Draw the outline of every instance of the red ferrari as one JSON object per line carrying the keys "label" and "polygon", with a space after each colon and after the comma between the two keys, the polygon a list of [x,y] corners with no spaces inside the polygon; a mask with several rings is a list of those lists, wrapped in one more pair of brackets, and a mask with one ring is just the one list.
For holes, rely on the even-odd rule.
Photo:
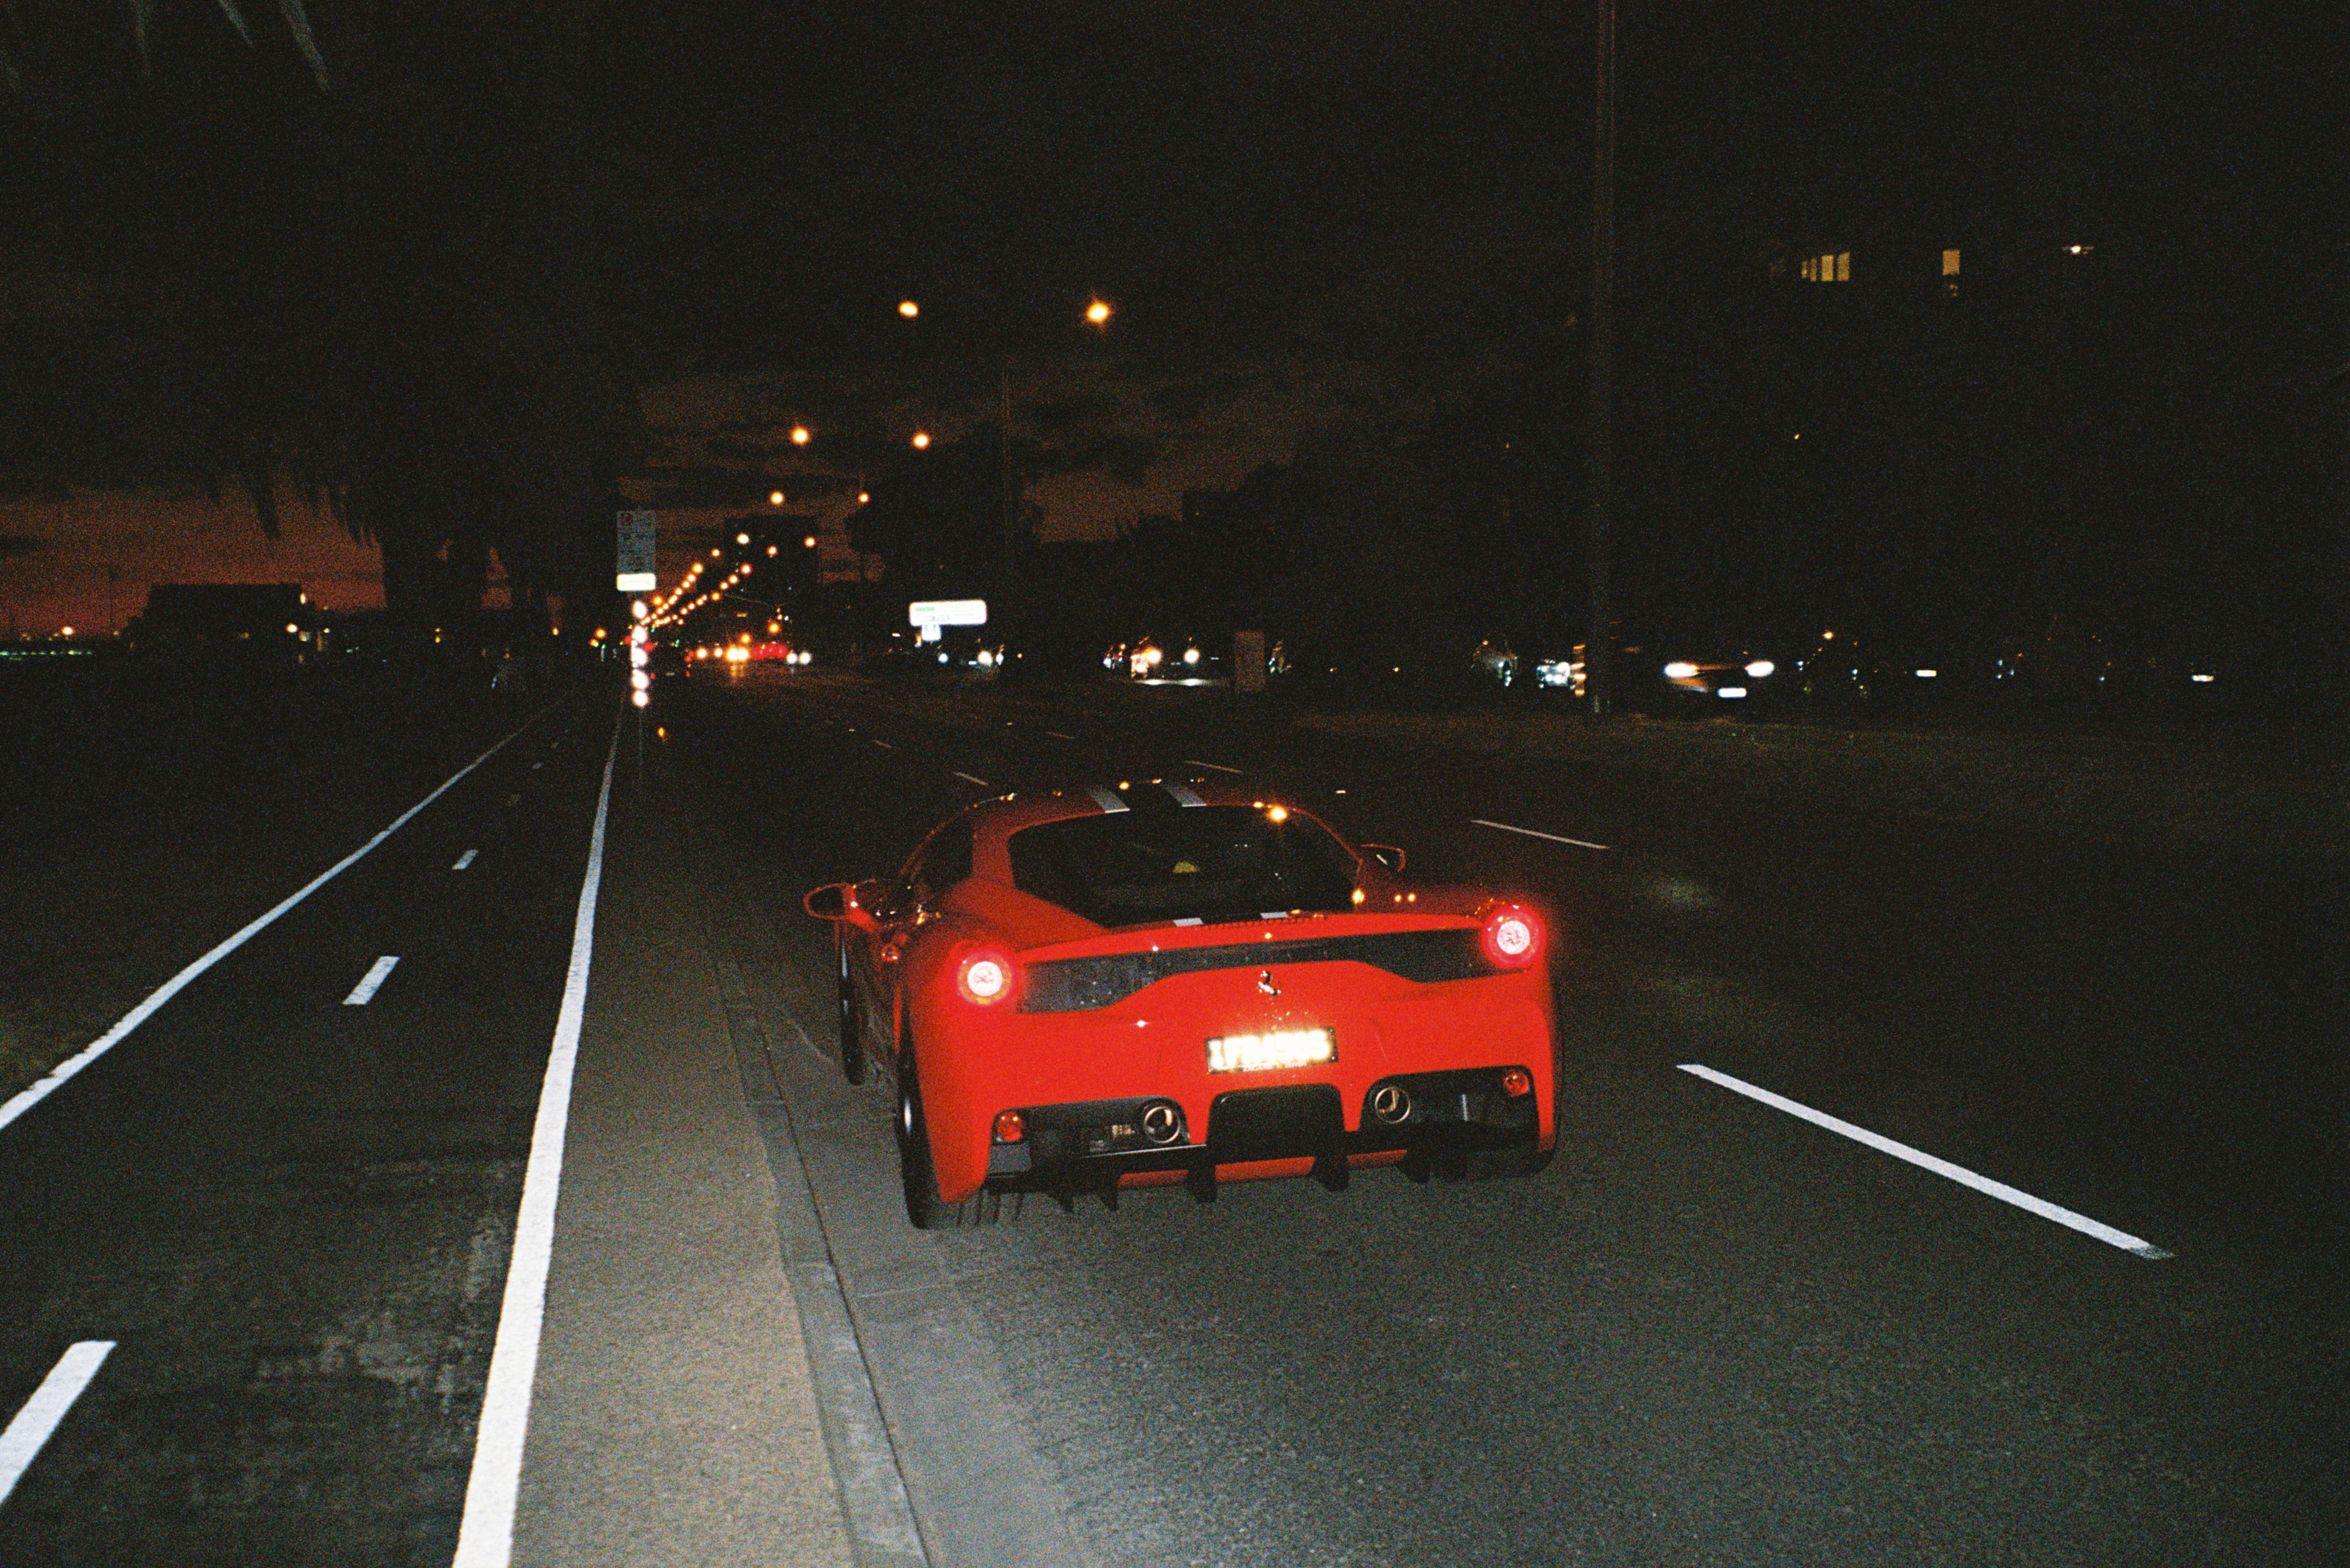
{"label": "red ferrari", "polygon": [[1394,1164],[1416,1180],[1538,1172],[1555,1139],[1555,1061],[1544,919],[1524,902],[1471,888],[1406,885],[1399,849],[1349,844],[1305,812],[1204,783],[1149,783],[1001,798],[969,807],[928,836],[896,878],[827,885],[806,895],[806,910],[837,928],[842,1067],[857,1084],[877,1054],[893,1064],[901,1168],[910,1219],[919,1228],[993,1222],[1007,1198],[1044,1191],[1066,1206],[1088,1192],[1115,1208],[1120,1188],[1180,1183],[1204,1202],[1225,1182],[1310,1175],[1335,1190],[1358,1168]]}

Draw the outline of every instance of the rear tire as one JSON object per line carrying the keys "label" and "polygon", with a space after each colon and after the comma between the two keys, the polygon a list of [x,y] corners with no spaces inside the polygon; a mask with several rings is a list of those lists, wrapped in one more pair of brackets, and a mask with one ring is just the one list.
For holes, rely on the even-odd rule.
{"label": "rear tire", "polygon": [[[901,1059],[896,1123],[903,1189],[909,1221],[919,1231],[991,1226],[1007,1216],[1006,1196],[983,1189],[961,1204],[948,1204],[941,1199],[930,1135],[910,1054]],[[1013,1194],[1008,1206],[1008,1216],[1018,1216],[1023,1195]]]}
{"label": "rear tire", "polygon": [[852,1085],[863,1085],[870,1075],[870,1062],[863,1046],[861,1028],[858,1018],[855,989],[850,978],[847,937],[843,934],[837,937],[840,1061],[845,1078]]}

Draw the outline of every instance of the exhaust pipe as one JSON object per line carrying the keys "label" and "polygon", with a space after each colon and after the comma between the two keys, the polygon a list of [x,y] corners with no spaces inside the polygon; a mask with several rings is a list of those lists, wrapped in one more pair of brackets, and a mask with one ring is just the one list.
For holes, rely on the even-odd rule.
{"label": "exhaust pipe", "polygon": [[1181,1139],[1183,1128],[1180,1108],[1170,1101],[1158,1100],[1144,1105],[1138,1119],[1142,1135],[1150,1145],[1164,1147],[1177,1143]]}
{"label": "exhaust pipe", "polygon": [[1369,1107],[1373,1116],[1381,1123],[1391,1126],[1401,1124],[1409,1119],[1413,1108],[1412,1097],[1400,1085],[1385,1084],[1377,1088],[1371,1097]]}

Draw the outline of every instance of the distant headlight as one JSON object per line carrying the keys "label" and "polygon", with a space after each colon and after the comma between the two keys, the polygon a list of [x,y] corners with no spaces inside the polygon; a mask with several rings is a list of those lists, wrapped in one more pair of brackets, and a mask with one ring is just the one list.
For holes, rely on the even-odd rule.
{"label": "distant headlight", "polygon": [[1745,664],[1744,670],[1748,676],[1754,679],[1766,678],[1775,672],[1775,663],[1768,659],[1757,659]]}
{"label": "distant headlight", "polygon": [[1692,678],[1698,673],[1697,667],[1692,663],[1676,660],[1666,664],[1663,668],[1663,673],[1666,678],[1673,680],[1681,680]]}

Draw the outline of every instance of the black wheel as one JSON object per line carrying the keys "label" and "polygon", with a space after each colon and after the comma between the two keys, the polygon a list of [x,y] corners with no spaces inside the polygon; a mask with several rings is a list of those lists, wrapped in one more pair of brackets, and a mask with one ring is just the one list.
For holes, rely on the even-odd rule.
{"label": "black wheel", "polygon": [[862,1043],[860,1025],[858,1019],[855,990],[850,978],[847,939],[844,934],[837,937],[840,1059],[845,1078],[851,1085],[863,1085],[870,1075],[870,1063]]}
{"label": "black wheel", "polygon": [[[983,1190],[962,1204],[948,1204],[941,1199],[930,1137],[910,1052],[902,1060],[899,1072],[898,1112],[895,1124],[907,1211],[911,1225],[920,1230],[987,1226],[996,1223],[1006,1212],[1003,1195]],[[1020,1207],[1020,1195],[1014,1194],[1008,1212],[1016,1217]]]}

